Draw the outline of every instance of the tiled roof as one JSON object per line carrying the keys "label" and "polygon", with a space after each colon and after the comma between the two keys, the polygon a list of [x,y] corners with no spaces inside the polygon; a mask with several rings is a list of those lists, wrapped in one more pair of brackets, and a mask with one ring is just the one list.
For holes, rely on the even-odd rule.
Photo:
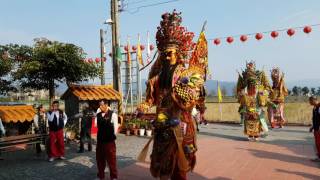
{"label": "tiled roof", "polygon": [[78,98],[80,100],[99,100],[103,99],[110,100],[120,100],[120,96],[119,92],[113,89],[111,85],[73,85],[68,88],[68,90],[62,95],[61,99],[65,99],[72,94]]}
{"label": "tiled roof", "polygon": [[29,122],[33,121],[33,120],[35,113],[35,109],[32,107],[34,106],[26,105],[15,105],[11,106],[0,106],[0,117],[2,121],[6,123],[13,122],[15,123],[19,121],[20,122],[29,121]]}

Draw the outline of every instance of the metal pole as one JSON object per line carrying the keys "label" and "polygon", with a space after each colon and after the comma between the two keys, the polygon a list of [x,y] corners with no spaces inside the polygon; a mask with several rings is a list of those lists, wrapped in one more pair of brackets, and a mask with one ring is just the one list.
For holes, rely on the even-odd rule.
{"label": "metal pole", "polygon": [[131,60],[128,66],[129,66],[129,76],[130,82],[129,80],[130,92],[130,97],[131,109],[131,113],[133,113],[134,112],[133,107],[133,97],[132,82],[133,82],[132,77],[132,65]]}
{"label": "metal pole", "polygon": [[101,65],[100,69],[101,73],[100,71],[101,74],[100,75],[101,85],[105,85],[104,67],[105,62],[104,61],[105,57],[104,46],[104,33],[103,29],[100,29],[100,47],[101,53],[100,51],[101,55]]}
{"label": "metal pole", "polygon": [[141,83],[141,79],[140,68],[140,64],[137,59],[136,63],[137,61],[137,93],[138,97],[137,101],[139,105],[141,102],[142,96],[141,92],[142,94]]}
{"label": "metal pole", "polygon": [[121,98],[118,105],[118,114],[122,114],[122,95],[121,80],[120,67],[120,63],[117,58],[117,48],[119,45],[119,27],[118,20],[119,22],[118,11],[118,0],[111,0],[111,9],[112,29],[112,47],[113,67],[113,85],[114,89],[118,91],[120,93],[121,97]]}

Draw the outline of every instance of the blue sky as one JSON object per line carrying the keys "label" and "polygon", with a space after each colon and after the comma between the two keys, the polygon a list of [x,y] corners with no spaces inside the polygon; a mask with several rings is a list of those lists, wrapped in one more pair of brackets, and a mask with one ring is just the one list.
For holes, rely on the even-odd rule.
{"label": "blue sky", "polygon": [[[154,36],[162,14],[167,11],[171,11],[175,8],[182,13],[184,26],[198,34],[204,21],[208,20],[206,31],[207,38],[223,37],[233,35],[251,33],[320,23],[320,0],[314,0],[237,0],[183,0],[154,7],[142,8],[133,15],[134,7],[167,1],[165,0],[148,0],[135,4],[134,3],[142,0],[125,0],[132,12],[121,12],[120,21],[121,42],[124,43],[129,35],[132,45],[137,41],[137,33],[141,33],[141,41],[145,45],[147,30],[151,35],[151,42],[154,42]],[[107,32],[107,41],[111,39],[110,28],[101,22],[110,17],[110,0],[104,0],[4,0],[0,0],[1,4],[0,19],[0,44],[13,43],[27,44],[31,45],[35,37],[46,37],[53,40],[73,43],[84,48],[89,57],[99,57],[99,29],[104,28]],[[320,37],[320,27],[313,27],[312,33],[308,35],[304,34],[301,30],[297,30],[296,34],[290,38],[284,32],[275,40],[268,35],[261,41],[257,41],[251,36],[246,43],[242,43],[237,39],[230,45],[224,42],[219,46],[214,46],[211,40],[209,43],[209,67],[213,74],[214,79],[229,81],[235,81],[237,77],[236,69],[244,68],[246,60],[255,60],[258,68],[263,68],[269,73],[270,68],[278,66],[285,72],[287,80],[319,79],[320,61],[319,47]],[[108,56],[107,69],[110,70],[110,60]],[[110,53],[110,46],[107,46],[107,53]],[[147,69],[143,74],[144,78],[147,73]]]}

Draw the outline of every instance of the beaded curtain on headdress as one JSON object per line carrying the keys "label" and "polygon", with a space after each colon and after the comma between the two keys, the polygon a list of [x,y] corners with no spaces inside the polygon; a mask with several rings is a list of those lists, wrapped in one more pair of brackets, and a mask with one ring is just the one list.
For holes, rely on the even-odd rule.
{"label": "beaded curtain on headdress", "polygon": [[182,14],[175,11],[174,9],[172,13],[166,13],[162,15],[162,21],[161,21],[156,34],[156,38],[157,48],[161,51],[163,52],[166,48],[174,46],[176,46],[183,57],[187,57],[189,52],[190,51],[194,48],[196,44],[192,41],[194,34],[193,32],[188,32],[185,27],[181,26],[182,18],[180,15]]}

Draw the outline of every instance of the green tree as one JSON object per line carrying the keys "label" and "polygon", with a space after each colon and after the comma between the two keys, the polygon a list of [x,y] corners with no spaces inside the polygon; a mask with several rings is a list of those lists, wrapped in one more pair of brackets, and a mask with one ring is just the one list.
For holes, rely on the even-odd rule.
{"label": "green tree", "polygon": [[309,88],[305,86],[305,87],[302,88],[301,91],[302,89],[302,93],[305,97],[310,91]]}
{"label": "green tree", "polygon": [[49,90],[49,99],[51,103],[53,101],[55,92],[55,88],[58,87],[58,82],[62,83],[63,82],[67,83],[68,87],[71,83],[75,83],[99,76],[99,68],[93,64],[87,63],[83,61],[85,54],[81,48],[73,44],[63,43],[55,41],[51,41],[43,38],[39,39],[35,39],[35,43],[33,47],[32,57],[28,61],[24,61],[14,75],[15,79],[19,80],[20,86],[23,88],[39,89],[37,90],[44,89]]}
{"label": "green tree", "polygon": [[296,86],[295,85],[292,89],[293,96],[300,96],[302,91],[301,87]]}
{"label": "green tree", "polygon": [[320,96],[320,87],[318,87],[316,93],[317,96]]}
{"label": "green tree", "polygon": [[292,95],[292,90],[288,90],[288,95]]}
{"label": "green tree", "polygon": [[28,46],[22,45],[12,44],[10,44],[6,45],[0,45],[0,94],[6,95],[9,91],[15,91],[18,89],[13,85],[14,81],[12,78],[12,73],[16,71],[16,70],[24,60],[30,59],[32,52],[32,48]]}
{"label": "green tree", "polygon": [[316,90],[313,86],[311,89],[311,93],[312,95],[316,95]]}

